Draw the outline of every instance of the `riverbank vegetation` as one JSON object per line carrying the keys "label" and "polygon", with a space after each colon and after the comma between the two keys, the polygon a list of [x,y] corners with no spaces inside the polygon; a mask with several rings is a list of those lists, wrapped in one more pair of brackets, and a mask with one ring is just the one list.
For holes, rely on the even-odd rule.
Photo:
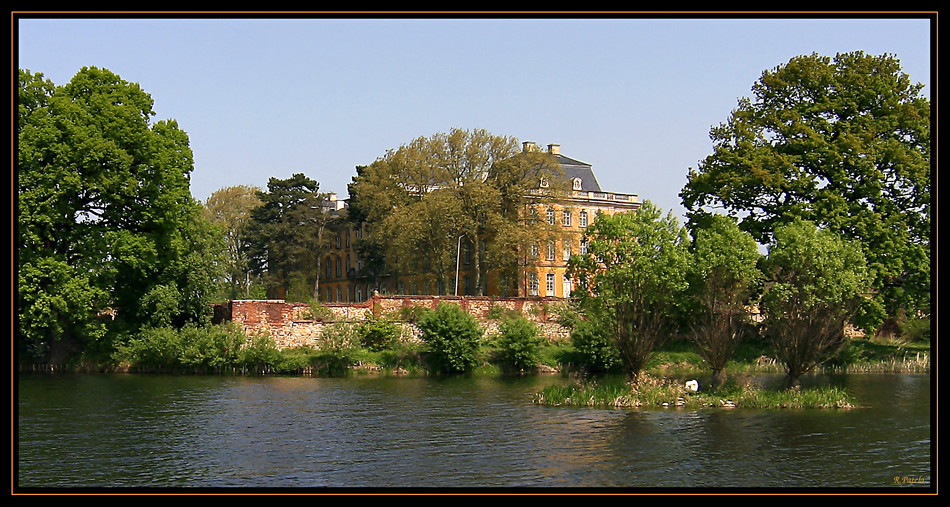
{"label": "riverbank vegetation", "polygon": [[[819,371],[930,371],[930,107],[893,58],[852,53],[830,58],[802,56],[764,74],[726,123],[711,130],[716,149],[689,177],[681,195],[689,222],[685,226],[646,199],[635,213],[601,214],[585,228],[580,251],[570,256],[567,275],[573,284],[572,302],[557,312],[571,339],[557,344],[543,343],[529,318],[496,311],[497,330],[487,335],[472,317],[451,306],[407,315],[415,331],[389,319],[332,323],[314,346],[279,350],[271,339],[212,322],[212,302],[275,290],[289,297],[321,299],[320,276],[331,269],[321,252],[330,245],[329,221],[335,210],[317,182],[299,173],[286,180],[271,178],[266,191],[242,187],[202,205],[189,196],[188,179],[194,166],[187,136],[173,120],[155,122],[151,96],[105,69],[84,68],[66,85],[56,86],[38,73],[20,70],[18,141],[18,354],[20,365],[63,364],[82,369],[195,373],[349,374],[364,372],[436,374],[525,373],[551,370],[589,379],[620,371],[630,391],[643,394],[649,383],[670,404],[667,380],[706,371],[711,376],[698,400],[709,394],[752,403],[729,390],[745,384],[736,377],[761,372],[785,374],[789,393],[800,393],[800,379]],[[517,153],[515,139],[454,129],[448,134],[419,139],[358,170],[350,190],[349,225],[370,225],[375,233],[358,241],[363,277],[376,280],[390,272],[433,274],[440,294],[448,291],[464,245],[473,255],[474,293],[483,294],[490,266],[504,274],[513,292],[526,271],[538,267],[528,254],[540,238],[557,238],[560,228],[532,218],[530,208],[555,197],[562,183],[549,156]],[[535,192],[542,183],[554,184],[543,196]],[[471,152],[467,162],[448,156]],[[586,397],[571,391],[563,400]]]}

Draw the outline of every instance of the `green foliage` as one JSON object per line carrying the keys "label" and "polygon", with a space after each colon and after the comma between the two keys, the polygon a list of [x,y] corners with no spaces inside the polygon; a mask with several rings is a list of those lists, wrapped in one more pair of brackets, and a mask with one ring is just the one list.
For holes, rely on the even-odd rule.
{"label": "green foliage", "polygon": [[302,318],[312,320],[327,322],[333,320],[333,312],[328,308],[322,305],[317,301],[311,298],[308,305],[301,313]]}
{"label": "green foliage", "polygon": [[201,326],[191,324],[179,329],[167,326],[143,328],[125,343],[118,346],[114,355],[115,361],[130,365],[134,370],[149,371],[176,372],[180,371],[210,373],[215,372],[222,372],[239,368],[245,358],[246,351],[241,348],[246,340],[243,330],[233,325]]}
{"label": "green foliage", "polygon": [[603,326],[591,321],[578,321],[571,333],[571,340],[575,354],[589,371],[596,373],[605,373],[613,370],[622,364],[620,354],[615,343],[607,334],[606,330]]}
{"label": "green foliage", "polygon": [[262,334],[253,336],[249,339],[240,354],[240,362],[247,370],[255,372],[261,372],[270,370],[281,364],[284,358],[283,354],[277,347],[273,339],[267,335]]}
{"label": "green foliage", "polygon": [[111,308],[118,310],[108,324],[111,331],[134,333],[145,326],[207,322],[222,246],[213,227],[201,218],[199,204],[190,197],[189,175],[194,167],[188,137],[173,120],[153,122],[153,99],[136,84],[126,82],[108,70],[88,67],[81,69],[66,86],[55,86],[40,75],[21,70],[18,133],[18,269],[21,286],[18,303],[20,345],[41,362],[55,341],[68,336],[86,347],[108,348],[99,342],[107,335],[96,315]]}
{"label": "green foliage", "polygon": [[316,359],[323,373],[331,375],[340,375],[346,373],[350,366],[355,362],[361,347],[359,336],[356,325],[348,322],[338,322],[324,326]]}
{"label": "green foliage", "polygon": [[620,353],[624,370],[633,380],[647,363],[652,352],[677,331],[679,315],[682,311],[684,292],[686,288],[687,241],[685,231],[669,213],[664,217],[661,210],[646,200],[637,212],[600,215],[587,230],[588,254],[571,256],[568,273],[580,285],[574,294],[579,297],[583,312],[600,326],[608,330]]}
{"label": "green foliage", "polygon": [[325,208],[326,194],[319,193],[319,183],[298,172],[287,179],[269,178],[266,192],[259,192],[257,196],[262,204],[250,211],[250,219],[244,231],[249,273],[262,278],[270,287],[282,287],[291,300],[304,301],[320,297],[315,290],[315,283],[320,275],[319,266],[322,250],[330,239],[326,231],[332,218],[330,211]]}
{"label": "green foliage", "polygon": [[459,306],[451,304],[440,304],[435,311],[425,314],[418,323],[424,341],[427,346],[428,358],[432,371],[439,373],[466,373],[472,371],[480,362],[479,353],[479,342],[482,336],[482,331],[474,317],[463,311]]}
{"label": "green foliage", "polygon": [[691,170],[681,196],[691,221],[699,224],[709,216],[708,208],[718,208],[742,219],[740,225],[762,244],[770,244],[777,226],[792,219],[808,220],[858,243],[868,261],[877,303],[866,310],[870,325],[881,322],[881,314],[896,316],[901,309],[930,311],[931,169],[931,106],[922,89],[901,71],[899,59],[892,55],[873,56],[860,52],[838,54],[833,59],[815,54],[795,57],[785,64],[764,73],[753,87],[754,98],[742,98],[727,122],[711,129],[713,151],[696,170]]}
{"label": "green foliage", "polygon": [[540,350],[543,344],[543,340],[536,325],[532,322],[523,317],[505,319],[500,326],[501,336],[499,342],[502,352],[502,358],[516,369],[529,370],[537,367],[541,360]]}
{"label": "green foliage", "polygon": [[761,257],[756,243],[748,233],[740,230],[735,221],[722,215],[710,216],[699,228],[694,230],[687,273],[689,300],[685,303],[691,307],[688,316],[691,340],[696,344],[700,354],[716,376],[722,371],[738,346],[749,321],[748,309],[756,300],[760,286],[762,275],[757,264]]}
{"label": "green foliage", "polygon": [[361,323],[357,329],[360,341],[364,347],[376,352],[386,349],[391,349],[398,346],[402,332],[400,326],[394,322],[384,319],[371,319]]}
{"label": "green foliage", "polygon": [[246,231],[251,218],[251,211],[262,204],[258,195],[261,190],[256,187],[240,185],[223,188],[214,192],[204,203],[203,212],[208,221],[220,229],[224,237],[225,251],[223,262],[223,292],[228,299],[251,298],[251,287],[253,280],[249,264],[248,245],[246,241]]}
{"label": "green foliage", "polygon": [[796,221],[775,230],[776,241],[764,263],[764,269],[770,279],[770,285],[764,295],[761,304],[777,359],[784,364],[790,379],[794,380],[837,354],[846,343],[845,327],[858,312],[871,283],[864,257],[859,248],[853,244],[842,240],[832,231],[819,229],[810,222]]}
{"label": "green foliage", "polygon": [[[515,138],[493,135],[482,129],[468,131],[455,128],[447,132],[419,138],[388,152],[370,165],[357,168],[357,175],[348,187],[350,198],[349,217],[356,223],[369,223],[374,233],[360,247],[372,255],[369,271],[374,277],[379,275],[384,260],[391,270],[406,274],[431,273],[441,293],[452,293],[460,236],[463,248],[478,254],[471,256],[472,290],[477,295],[483,295],[489,269],[510,274],[518,268],[519,253],[529,241],[536,241],[542,231],[549,230],[544,223],[522,220],[528,206],[550,201],[557,192],[566,188],[563,172],[552,156],[540,152],[520,153]],[[551,183],[546,194],[537,192],[542,179]]]}

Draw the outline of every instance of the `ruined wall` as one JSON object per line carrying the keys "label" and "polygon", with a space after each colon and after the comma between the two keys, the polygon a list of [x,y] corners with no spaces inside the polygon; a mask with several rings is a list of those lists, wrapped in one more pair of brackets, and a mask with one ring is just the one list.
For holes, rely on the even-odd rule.
{"label": "ruined wall", "polygon": [[[400,312],[405,308],[420,308],[435,309],[440,303],[456,304],[479,321],[487,334],[497,334],[501,316],[505,314],[518,313],[537,324],[542,335],[549,341],[558,342],[569,340],[569,331],[557,323],[555,310],[560,299],[546,298],[498,298],[463,296],[382,296],[377,294],[364,303],[327,303],[312,312],[309,303],[289,303],[282,300],[236,300],[229,302],[225,313],[230,320],[242,326],[246,334],[250,336],[263,333],[273,338],[279,348],[287,348],[303,346],[318,346],[324,328],[337,322],[351,322],[358,323],[368,319],[384,317],[399,321]],[[415,329],[409,329],[412,336],[419,336]],[[412,327],[409,323],[403,321],[403,326]],[[314,313],[321,318],[312,319]]]}

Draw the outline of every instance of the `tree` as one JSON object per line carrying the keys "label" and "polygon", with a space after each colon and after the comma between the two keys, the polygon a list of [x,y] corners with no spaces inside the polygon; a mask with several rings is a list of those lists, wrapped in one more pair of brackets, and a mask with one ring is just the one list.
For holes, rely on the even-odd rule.
{"label": "tree", "polygon": [[250,294],[251,276],[250,261],[245,238],[251,217],[251,211],[263,204],[258,196],[262,189],[250,186],[241,185],[222,188],[216,191],[204,203],[204,214],[210,222],[222,230],[226,247],[226,256],[224,261],[226,293],[230,299],[247,298]]}
{"label": "tree", "polygon": [[778,360],[784,364],[790,386],[796,385],[800,377],[836,355],[847,343],[845,329],[859,310],[872,281],[863,254],[856,244],[842,239],[832,231],[816,227],[812,222],[796,221],[775,229],[775,244],[770,248],[764,268],[769,285],[763,297],[761,305],[766,317],[767,330]]}
{"label": "tree", "polygon": [[[565,185],[559,176],[560,168],[548,155],[541,153],[519,153],[514,138],[493,135],[482,129],[470,131],[453,129],[449,132],[418,138],[395,150],[391,150],[370,165],[357,168],[357,175],[349,186],[350,203],[349,218],[357,224],[369,223],[373,231],[372,245],[364,245],[367,251],[382,254],[390,268],[401,274],[434,276],[441,291],[448,292],[453,285],[459,241],[472,252],[473,289],[477,295],[484,294],[490,267],[498,269],[524,258],[526,230],[538,231],[544,227],[539,222],[525,220],[527,205],[547,202]],[[538,191],[542,180],[553,182],[545,192]]]}
{"label": "tree", "polygon": [[[18,141],[18,304],[20,343],[33,360],[48,360],[51,345],[72,343],[89,351],[98,346],[108,353],[107,330],[133,331],[148,323],[149,303],[161,301],[167,316],[177,323],[202,320],[210,314],[210,306],[202,307],[208,295],[205,276],[214,270],[218,247],[206,223],[200,220],[199,205],[190,195],[189,176],[194,164],[188,138],[173,119],[153,122],[153,99],[136,84],[127,82],[108,70],[89,67],[81,69],[66,85],[58,86],[27,70],[20,70]],[[115,317],[107,327],[98,314],[111,310]]]}
{"label": "tree", "polygon": [[587,230],[588,254],[571,256],[568,273],[579,285],[576,293],[587,316],[605,328],[607,333],[616,343],[624,370],[630,380],[635,382],[654,351],[676,330],[682,294],[686,287],[687,240],[685,231],[669,213],[664,217],[661,210],[649,201],[645,201],[637,212],[600,215]]}
{"label": "tree", "polygon": [[[245,241],[250,260],[250,269],[253,274],[261,277],[273,287],[281,287],[287,296],[318,300],[321,252],[329,240],[324,233],[334,218],[327,206],[327,195],[319,193],[319,183],[299,172],[286,179],[269,178],[267,191],[256,194],[262,204],[251,211],[251,221],[248,227]],[[292,294],[292,289],[299,292],[301,284],[307,287],[302,294]]]}
{"label": "tree", "polygon": [[740,226],[762,244],[771,243],[776,226],[794,218],[808,220],[860,244],[873,275],[876,298],[865,302],[865,318],[870,326],[881,322],[885,311],[892,316],[906,310],[930,311],[931,159],[930,101],[920,93],[924,85],[912,83],[894,55],[873,56],[856,52],[837,55],[833,60],[816,54],[793,58],[786,64],[764,73],[753,87],[754,99],[742,98],[726,123],[710,130],[715,149],[695,170],[691,170],[681,196],[691,221],[701,221],[715,206],[741,218]]}
{"label": "tree", "polygon": [[757,264],[761,256],[757,245],[749,233],[740,230],[734,219],[721,215],[711,215],[704,225],[694,230],[690,253],[687,275],[690,304],[689,319],[692,339],[697,346],[700,355],[712,369],[714,383],[720,383],[722,373],[743,338],[743,332],[749,324],[749,308],[754,302],[761,280],[761,272]]}

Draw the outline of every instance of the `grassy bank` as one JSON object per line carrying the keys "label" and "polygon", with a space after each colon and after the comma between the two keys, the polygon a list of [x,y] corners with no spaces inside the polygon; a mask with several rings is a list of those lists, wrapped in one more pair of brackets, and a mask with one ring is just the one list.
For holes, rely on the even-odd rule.
{"label": "grassy bank", "polygon": [[836,387],[823,387],[792,390],[784,389],[768,389],[748,383],[742,384],[734,380],[727,381],[723,386],[694,392],[686,388],[685,383],[667,378],[644,375],[634,384],[618,381],[603,383],[595,381],[577,382],[562,386],[550,386],[535,395],[534,403],[550,406],[635,408],[763,408],[771,409],[786,408],[826,408],[847,409],[857,407],[857,401],[846,391]]}

